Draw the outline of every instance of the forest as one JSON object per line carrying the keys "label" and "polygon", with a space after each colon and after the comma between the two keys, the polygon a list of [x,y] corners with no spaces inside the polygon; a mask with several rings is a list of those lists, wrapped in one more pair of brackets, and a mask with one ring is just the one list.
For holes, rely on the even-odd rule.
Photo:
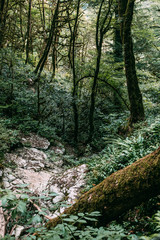
{"label": "forest", "polygon": [[34,239],[43,240],[95,240],[160,240],[160,82],[160,0],[0,0],[0,240],[30,240]]}

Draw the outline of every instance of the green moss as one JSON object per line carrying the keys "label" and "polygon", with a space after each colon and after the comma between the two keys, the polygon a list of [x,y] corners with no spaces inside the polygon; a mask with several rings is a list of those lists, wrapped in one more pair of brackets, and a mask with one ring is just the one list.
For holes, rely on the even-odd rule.
{"label": "green moss", "polygon": [[[98,185],[91,189],[86,193],[81,196],[74,205],[64,211],[67,214],[75,214],[78,212],[88,212],[99,211],[102,215],[106,222],[114,219],[120,215],[125,211],[133,207],[138,204],[142,201],[150,198],[154,196],[159,193],[160,177],[160,148],[154,152],[141,159],[129,166],[111,175]],[[48,222],[48,227],[55,226],[61,221],[60,218],[56,218]]]}

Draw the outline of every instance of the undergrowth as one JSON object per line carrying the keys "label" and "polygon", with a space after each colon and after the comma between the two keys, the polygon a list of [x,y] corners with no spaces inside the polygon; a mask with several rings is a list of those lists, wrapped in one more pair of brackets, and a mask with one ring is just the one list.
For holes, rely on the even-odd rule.
{"label": "undergrowth", "polygon": [[106,147],[100,153],[87,157],[82,158],[81,160],[88,163],[90,171],[88,175],[89,181],[89,187],[92,187],[93,184],[97,184],[112,173],[127,166],[131,164],[140,158],[150,153],[159,147],[160,139],[160,115],[158,115],[154,118],[149,118],[144,122],[134,125],[134,131],[131,136],[125,137],[121,137],[118,135],[111,138],[107,136],[102,139],[105,141]]}

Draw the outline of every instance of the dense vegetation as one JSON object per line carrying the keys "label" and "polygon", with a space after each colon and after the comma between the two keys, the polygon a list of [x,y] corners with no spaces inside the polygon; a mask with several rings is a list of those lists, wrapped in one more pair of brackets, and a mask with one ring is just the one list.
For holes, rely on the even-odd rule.
{"label": "dense vegetation", "polygon": [[[159,26],[160,5],[159,1],[109,0],[90,1],[84,0],[51,1],[39,0],[0,0],[0,158],[1,164],[5,167],[4,154],[19,147],[21,134],[26,134],[34,132],[48,139],[53,146],[58,140],[67,148],[73,148],[74,156],[66,158],[70,165],[78,165],[82,163],[87,163],[89,167],[87,190],[114,172],[136,161],[159,147],[160,139],[160,49]],[[82,230],[78,230],[75,223],[86,223],[87,218],[94,221],[100,213],[81,213],[77,216],[71,216],[65,219],[63,223],[52,230],[48,231],[44,228],[35,231],[42,231],[42,239],[139,239],[139,236],[156,232],[155,226],[151,220],[152,216],[158,209],[158,198],[149,201],[123,216],[119,220],[106,227],[94,228],[88,226]],[[21,213],[24,225],[28,221],[42,222],[41,217],[30,210],[26,218],[24,216],[30,206],[24,203],[28,197],[23,195],[21,199],[16,199],[15,195],[4,190],[2,192],[8,202],[8,210],[13,212],[13,227],[15,215]],[[156,216],[158,227],[157,231],[160,231],[159,211]],[[28,239],[36,239],[35,235],[28,235]],[[144,237],[140,239],[155,239],[151,237]],[[35,229],[29,229],[30,233],[34,233]],[[73,221],[73,225],[66,224]],[[4,239],[13,239],[8,236]]]}

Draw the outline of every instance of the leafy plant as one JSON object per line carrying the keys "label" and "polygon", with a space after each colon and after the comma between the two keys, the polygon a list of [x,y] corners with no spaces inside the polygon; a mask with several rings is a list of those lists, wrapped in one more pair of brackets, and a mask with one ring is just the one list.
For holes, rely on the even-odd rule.
{"label": "leafy plant", "polygon": [[[114,222],[107,227],[94,227],[90,226],[93,221],[95,226],[98,220],[97,219],[100,215],[100,213],[96,211],[91,213],[79,213],[76,215],[70,215],[62,214],[61,217],[62,223],[57,225],[55,228],[49,230],[44,226],[45,220],[44,215],[46,215],[46,211],[38,211],[33,207],[32,200],[37,201],[40,199],[50,199],[58,194],[52,193],[48,196],[31,196],[32,194],[27,188],[27,184],[18,185],[19,193],[15,193],[9,190],[0,189],[1,196],[1,206],[5,213],[5,217],[9,217],[9,221],[7,225],[6,231],[6,235],[3,240],[7,239],[11,240],[15,238],[9,235],[15,225],[22,225],[26,227],[20,239],[25,239],[29,240],[34,239],[43,240],[56,239],[54,240],[63,239],[69,240],[74,239],[82,239],[86,240],[93,239],[99,240],[104,238],[110,240],[120,240],[124,238],[129,240],[131,236],[127,236],[125,229],[120,225]],[[32,234],[36,231],[36,236]]]}
{"label": "leafy plant", "polygon": [[3,120],[0,119],[0,134],[1,132],[0,137],[0,153],[3,153],[9,150],[19,143],[19,131],[17,130],[8,129],[6,126],[6,125]]}

